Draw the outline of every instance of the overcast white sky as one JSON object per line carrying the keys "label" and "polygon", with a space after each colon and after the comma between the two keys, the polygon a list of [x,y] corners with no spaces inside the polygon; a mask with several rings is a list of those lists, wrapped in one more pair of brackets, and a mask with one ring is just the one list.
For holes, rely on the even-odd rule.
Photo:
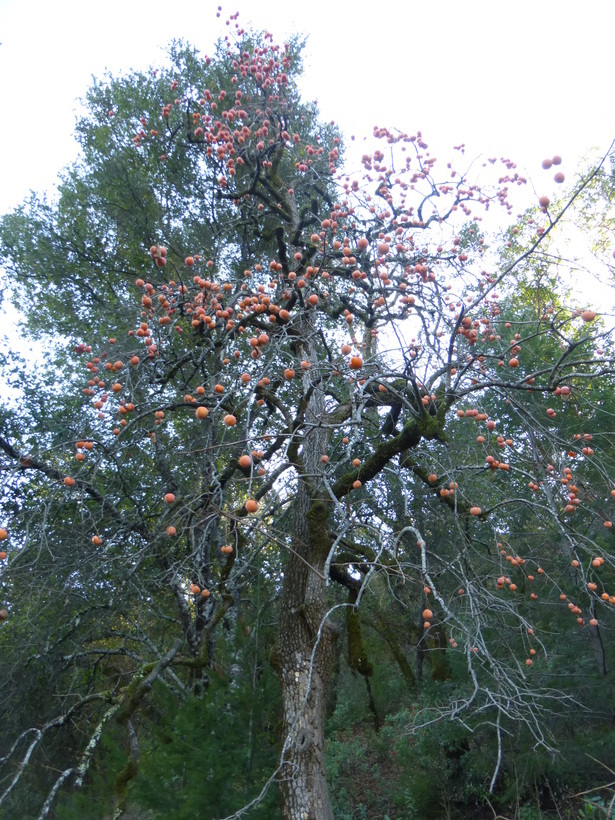
{"label": "overcast white sky", "polygon": [[513,157],[543,188],[547,181],[540,171],[542,157],[562,154],[568,175],[572,173],[581,157],[594,149],[605,151],[615,134],[615,109],[613,98],[615,7],[609,1],[562,4],[545,0],[514,2],[471,0],[410,0],[374,3],[322,0],[301,3],[278,0],[237,0],[223,7],[221,19],[216,18],[217,3],[212,0],[106,0],[100,3],[83,0],[0,0],[0,65],[2,182],[0,186],[0,214],[20,203],[30,189],[43,190],[52,186],[58,170],[75,156],[72,134],[77,100],[86,91],[92,75],[146,67],[159,61],[164,45],[173,37],[183,37],[207,53],[218,35],[225,32],[224,19],[237,10],[240,24],[269,29],[279,41],[294,31],[308,35],[304,92],[309,99],[318,99],[324,118],[337,120],[346,134],[369,135],[375,123],[413,132],[420,128],[430,145],[449,146],[465,141],[471,153]]}

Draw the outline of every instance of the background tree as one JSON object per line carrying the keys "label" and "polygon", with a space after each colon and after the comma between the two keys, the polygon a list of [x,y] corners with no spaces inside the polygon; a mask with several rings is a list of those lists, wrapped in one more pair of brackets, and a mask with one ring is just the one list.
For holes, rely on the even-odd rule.
{"label": "background tree", "polygon": [[[593,663],[604,687],[611,665],[603,625],[612,623],[613,587],[609,508],[614,485],[608,427],[611,375],[610,332],[593,313],[566,306],[546,261],[546,245],[572,200],[603,172],[601,163],[585,177],[556,214],[546,204],[513,227],[504,251],[489,250],[479,215],[493,204],[510,213],[509,186],[524,184],[508,159],[501,177],[481,187],[451,163],[441,172],[423,137],[377,128],[361,174],[342,175],[340,136],[298,97],[299,47],[239,31],[210,60],[176,44],[168,70],[95,84],[78,128],[84,159],[66,173],[56,204],[32,200],[1,223],[2,254],[17,304],[28,305],[28,333],[65,335],[35,374],[17,370],[23,393],[20,411],[5,406],[0,433],[8,559],[0,577],[5,605],[2,646],[4,805],[21,814],[75,816],[84,808],[72,791],[87,780],[101,816],[110,810],[96,777],[113,778],[113,815],[122,815],[130,799],[167,815],[182,776],[177,764],[194,748],[200,781],[176,808],[185,817],[206,800],[211,816],[271,815],[271,784],[277,780],[282,818],[333,818],[326,777],[325,728],[328,711],[339,736],[353,716],[349,695],[361,680],[371,727],[390,745],[390,727],[425,738],[447,717],[459,720],[444,755],[459,766],[473,736],[493,738],[490,775],[480,787],[493,791],[507,751],[518,741],[542,750],[553,746],[552,717],[575,704],[602,718],[613,713],[566,680],[571,645]],[[409,748],[400,767],[417,763]],[[174,773],[154,790],[160,771]],[[333,778],[344,769],[329,758]]]}

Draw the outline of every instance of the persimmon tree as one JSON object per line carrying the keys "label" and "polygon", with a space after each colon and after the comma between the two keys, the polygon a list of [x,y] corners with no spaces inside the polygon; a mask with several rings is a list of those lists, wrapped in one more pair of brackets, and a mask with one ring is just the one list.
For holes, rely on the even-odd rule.
{"label": "persimmon tree", "polygon": [[[276,636],[256,654],[278,677],[281,702],[278,762],[248,796],[236,794],[232,817],[255,811],[277,783],[282,818],[332,818],[325,768],[325,719],[341,642],[351,668],[368,682],[374,670],[364,640],[365,613],[403,674],[410,700],[420,690],[425,663],[435,678],[460,680],[454,700],[417,714],[406,731],[477,714],[501,738],[520,724],[537,745],[549,745],[545,715],[575,695],[549,682],[551,612],[569,612],[565,632],[608,673],[604,629],[612,625],[615,599],[611,531],[615,477],[604,419],[613,371],[610,327],[592,310],[567,306],[554,281],[548,243],[581,191],[602,174],[602,162],[585,175],[555,211],[545,199],[522,219],[512,217],[511,191],[525,182],[509,159],[483,166],[477,182],[460,146],[454,162],[438,162],[423,136],[376,127],[359,173],[343,170],[341,136],[298,97],[299,47],[236,30],[211,59],[176,45],[168,70],[95,85],[78,129],[84,160],[66,173],[55,205],[35,200],[2,221],[3,258],[16,300],[29,313],[30,333],[63,332],[56,360],[23,383],[24,409],[4,409],[0,438],[6,554],[1,572],[4,714],[9,731],[0,801],[39,800],[33,811],[47,817],[57,796],[84,784],[106,733],[124,745],[126,760],[115,785],[115,816],[121,816],[138,771],[145,712],[168,698],[208,697],[213,676],[244,669],[265,616]],[[488,209],[499,209],[507,240],[498,244],[481,225]],[[42,697],[34,720],[14,705],[29,691]],[[391,601],[411,640],[413,655],[391,625]],[[32,774],[53,749],[57,763],[32,787]],[[501,765],[501,752],[493,766],[492,789]]]}

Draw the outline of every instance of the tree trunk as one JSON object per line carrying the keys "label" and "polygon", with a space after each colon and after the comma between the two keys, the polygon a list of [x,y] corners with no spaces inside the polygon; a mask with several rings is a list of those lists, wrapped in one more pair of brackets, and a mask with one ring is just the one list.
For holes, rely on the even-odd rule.
{"label": "tree trunk", "polygon": [[290,625],[289,629],[280,628],[287,642],[280,635],[280,649],[284,658],[280,671],[282,684],[283,718],[285,750],[284,758],[285,764],[280,774],[279,784],[282,820],[334,820],[330,803],[324,763],[324,732],[326,695],[333,667],[335,640],[330,627],[325,627],[312,665],[311,660],[313,641],[308,639],[307,632],[300,638],[300,633],[304,631],[300,625]]}
{"label": "tree trunk", "polygon": [[281,683],[283,707],[283,747],[285,764],[280,772],[279,785],[282,819],[287,820],[333,820],[324,765],[324,728],[328,687],[332,680],[335,658],[336,630],[325,618],[327,611],[327,591],[324,573],[327,556],[331,545],[329,530],[330,501],[319,486],[322,469],[320,458],[326,451],[329,434],[320,424],[324,411],[324,396],[318,384],[318,363],[313,351],[309,349],[309,334],[303,333],[304,351],[311,353],[312,371],[304,377],[306,389],[311,386],[313,390],[305,417],[305,428],[298,466],[300,473],[294,508],[292,550],[288,553],[285,566],[277,647],[277,665]]}
{"label": "tree trunk", "polygon": [[326,587],[322,577],[327,551],[320,561],[327,531],[318,526],[326,522],[328,507],[320,501],[312,501],[306,513],[305,503],[309,498],[305,487],[300,493],[295,511],[295,518],[301,518],[309,535],[307,545],[294,540],[294,550],[303,545],[303,551],[312,568],[291,553],[285,574],[278,638],[278,660],[282,691],[283,719],[284,765],[279,782],[283,820],[333,820],[324,765],[324,733],[327,693],[334,669],[336,632],[332,624],[326,621]]}

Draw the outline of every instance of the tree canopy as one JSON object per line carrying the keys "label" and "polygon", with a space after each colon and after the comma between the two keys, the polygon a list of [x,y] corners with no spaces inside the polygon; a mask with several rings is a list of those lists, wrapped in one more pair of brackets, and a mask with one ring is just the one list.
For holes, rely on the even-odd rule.
{"label": "tree canopy", "polygon": [[[344,168],[342,134],[299,96],[301,41],[278,46],[270,36],[236,28],[208,58],[182,43],[171,46],[167,68],[95,82],[77,128],[82,158],[66,171],[54,201],[34,196],[0,223],[2,263],[28,338],[46,340],[46,356],[33,367],[13,357],[2,362],[20,396],[0,406],[1,519],[0,616],[0,805],[15,817],[119,817],[133,809],[158,817],[437,817],[496,801],[506,808],[538,789],[549,808],[556,776],[574,782],[564,739],[575,733],[599,762],[580,765],[580,787],[613,762],[612,644],[615,592],[612,525],[615,483],[612,443],[613,330],[598,310],[570,304],[553,238],[570,229],[569,213],[604,199],[614,180],[605,156],[554,204],[544,196],[526,214],[513,216],[512,191],[526,182],[506,157],[473,170],[460,145],[451,163],[432,157],[425,136],[376,127],[359,172]],[[552,157],[542,167],[562,183],[561,158]],[[607,215],[593,229],[604,245]]]}

